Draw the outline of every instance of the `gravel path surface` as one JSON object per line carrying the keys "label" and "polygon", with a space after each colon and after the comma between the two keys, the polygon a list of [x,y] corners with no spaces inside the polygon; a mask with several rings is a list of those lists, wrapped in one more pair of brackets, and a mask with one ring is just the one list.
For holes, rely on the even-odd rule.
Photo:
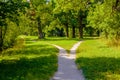
{"label": "gravel path surface", "polygon": [[78,70],[75,63],[74,58],[75,60],[75,55],[77,47],[80,45],[81,41],[77,43],[71,48],[70,53],[70,55],[67,54],[66,50],[60,47],[61,46],[53,45],[59,49],[59,54],[58,63],[59,67],[58,65],[58,70],[55,74],[53,78],[50,80],[85,80],[85,79],[82,73],[82,70]]}

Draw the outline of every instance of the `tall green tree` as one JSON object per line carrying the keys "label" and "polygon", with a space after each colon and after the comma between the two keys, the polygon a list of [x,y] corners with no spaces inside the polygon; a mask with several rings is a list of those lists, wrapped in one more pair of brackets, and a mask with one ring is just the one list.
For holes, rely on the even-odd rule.
{"label": "tall green tree", "polygon": [[51,20],[51,8],[52,4],[50,4],[50,1],[46,0],[30,0],[31,6],[34,10],[35,14],[35,19],[37,23],[38,27],[38,38],[40,39],[44,38],[43,29],[44,29],[47,24],[48,26]]}

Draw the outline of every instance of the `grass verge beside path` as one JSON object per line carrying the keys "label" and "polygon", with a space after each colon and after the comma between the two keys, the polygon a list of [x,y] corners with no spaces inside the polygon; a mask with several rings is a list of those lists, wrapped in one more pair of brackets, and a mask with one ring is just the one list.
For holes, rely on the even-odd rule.
{"label": "grass verge beside path", "polygon": [[77,57],[76,62],[78,66],[78,68],[82,68],[83,70],[83,72],[86,78],[86,80],[120,80],[120,49],[112,48],[109,47],[102,42],[98,40],[93,39],[95,40],[90,39],[92,40],[86,40],[82,43],[81,44],[78,49],[77,52]]}
{"label": "grass verge beside path", "polygon": [[76,38],[72,39],[71,39],[64,37],[52,37],[50,38],[46,38],[45,41],[47,41],[49,43],[57,45],[63,47],[65,50],[66,48],[66,50],[69,54],[71,47],[72,49],[73,45],[79,41],[80,41],[80,40]]}
{"label": "grass verge beside path", "polygon": [[[70,49],[74,46],[73,45],[79,41],[81,40],[77,38],[72,39],[64,37],[47,37],[44,39],[40,40],[41,42],[46,43],[54,44],[62,47],[68,51],[69,53]],[[38,40],[38,37],[36,36],[26,36],[26,40],[29,40],[32,41],[30,40],[34,41]]]}
{"label": "grass verge beside path", "polygon": [[49,79],[54,73],[55,72],[56,72],[58,66],[57,65],[57,57],[58,49],[54,48],[56,47],[50,46],[44,42],[38,41],[34,41],[34,40],[29,38],[26,42],[25,47],[21,49],[13,49],[5,51],[0,57],[0,80],[49,80]]}

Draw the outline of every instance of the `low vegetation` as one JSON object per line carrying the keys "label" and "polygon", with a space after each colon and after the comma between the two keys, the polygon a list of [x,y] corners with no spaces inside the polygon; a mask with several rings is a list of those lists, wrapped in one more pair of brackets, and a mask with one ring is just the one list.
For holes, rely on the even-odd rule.
{"label": "low vegetation", "polygon": [[110,47],[108,46],[104,43],[97,39],[90,39],[92,40],[87,40],[83,41],[83,42],[80,46],[77,51],[77,57],[76,62],[78,66],[79,70],[80,68],[83,69],[83,72],[86,78],[86,80],[119,80],[120,78],[120,48],[118,47]]}
{"label": "low vegetation", "polygon": [[47,38],[40,40],[37,39],[37,36],[21,36],[19,37],[18,37],[16,42],[13,48],[10,48],[2,52],[0,56],[0,80],[49,80],[57,70],[58,65],[57,64],[58,60],[57,57],[58,53],[58,49],[57,49],[49,44],[55,44],[60,46],[64,48],[69,51],[70,49],[73,45],[74,44],[80,40],[78,39],[70,39],[63,37],[64,38],[56,37]]}
{"label": "low vegetation", "polygon": [[57,69],[58,65],[57,64],[57,57],[58,49],[57,49],[54,47],[49,45],[42,41],[36,41],[30,38],[26,38],[27,42],[26,40],[24,46],[20,47],[16,47],[11,49],[9,49],[3,52],[2,53],[0,56],[0,80],[49,80],[49,79],[54,73]]}

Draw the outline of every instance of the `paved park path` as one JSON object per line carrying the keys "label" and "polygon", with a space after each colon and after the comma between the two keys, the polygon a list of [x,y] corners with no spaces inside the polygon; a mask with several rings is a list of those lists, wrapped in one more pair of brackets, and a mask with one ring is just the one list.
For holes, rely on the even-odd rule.
{"label": "paved park path", "polygon": [[77,47],[80,45],[81,41],[77,43],[71,48],[70,53],[70,55],[67,54],[66,50],[59,46],[55,45],[53,45],[59,49],[58,65],[58,70],[55,74],[51,80],[85,80],[85,79],[82,73],[82,70],[78,70],[74,60],[75,60],[75,55]]}

